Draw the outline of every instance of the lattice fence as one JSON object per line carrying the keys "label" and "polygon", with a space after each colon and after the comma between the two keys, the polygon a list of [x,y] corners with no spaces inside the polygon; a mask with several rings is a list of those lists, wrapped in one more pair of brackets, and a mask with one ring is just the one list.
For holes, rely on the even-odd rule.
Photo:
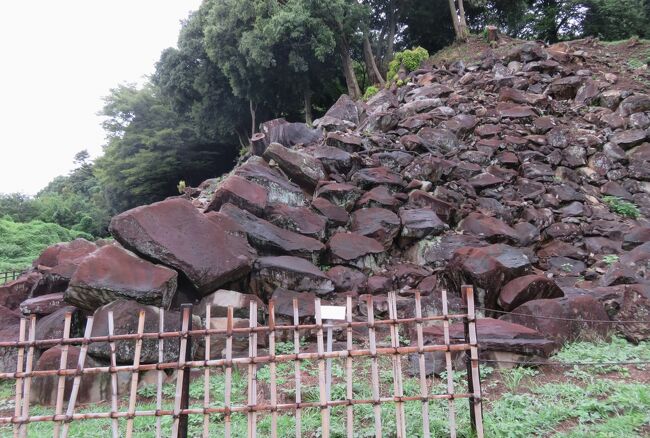
{"label": "lattice fence", "polygon": [[[408,431],[405,404],[421,403],[421,436],[431,437],[431,403],[437,400],[447,401],[446,418],[449,436],[456,436],[457,418],[456,399],[468,399],[471,426],[478,437],[483,437],[481,393],[473,291],[471,287],[463,287],[468,313],[449,315],[446,292],[442,291],[442,311],[440,315],[423,316],[421,295],[413,295],[413,317],[399,319],[395,293],[388,295],[388,319],[376,318],[374,297],[367,298],[364,320],[353,316],[352,298],[348,296],[343,321],[323,320],[323,308],[319,299],[315,299],[313,323],[301,323],[298,300],[293,299],[293,320],[279,325],[274,303],[270,301],[264,325],[258,325],[258,309],[255,301],[251,301],[247,326],[238,325],[232,307],[228,307],[225,328],[192,329],[192,306],[182,306],[179,331],[165,331],[165,311],[159,310],[159,332],[145,333],[145,311],[140,312],[136,333],[115,334],[113,314],[108,313],[108,336],[93,336],[93,317],[88,317],[83,338],[71,338],[71,314],[65,316],[62,339],[35,339],[36,320],[33,316],[21,320],[18,342],[0,341],[0,349],[15,349],[17,353],[17,371],[0,373],[0,379],[15,380],[15,408],[0,417],[0,427],[13,428],[15,436],[35,436],[29,431],[30,425],[49,423],[54,437],[72,436],[70,429],[74,422],[103,419],[107,435],[132,437],[139,432],[136,422],[146,416],[150,419],[151,436],[188,437],[188,421],[193,423],[194,436],[216,436],[212,428],[218,426],[219,436],[262,436],[258,430],[262,421],[271,426],[265,431],[270,437],[312,435],[302,422],[308,412],[320,411],[319,434],[329,438],[334,425],[344,430],[347,437],[353,437],[359,420],[356,410],[362,405],[371,406],[376,436],[405,437]],[[82,409],[77,403],[84,375],[109,374],[111,393],[105,403]],[[56,381],[55,405],[44,414],[41,407],[36,413],[29,397],[35,381],[44,377]],[[425,355],[433,352],[444,356],[446,371],[445,391],[435,391],[425,368]],[[142,373],[148,371],[155,373],[155,409],[144,409],[139,405],[138,386]],[[59,346],[62,350],[58,369],[35,370],[36,350]],[[110,366],[87,366],[89,345],[99,342],[108,343],[110,350]],[[405,363],[408,356],[416,356],[419,389],[415,395],[404,395]],[[452,356],[460,353],[464,355],[467,368],[467,392],[456,392]],[[441,324],[445,341],[435,345],[425,344],[423,326]],[[143,341],[158,342],[158,363],[141,363]],[[124,342],[132,342],[135,348],[131,365],[118,364],[116,350]],[[190,404],[190,375],[203,378],[202,402]],[[449,329],[451,320],[465,321],[465,341],[452,342]],[[178,345],[178,361],[164,362],[165,343],[175,340]],[[127,396],[118,395],[118,376],[121,372],[129,375]],[[68,351],[71,345],[80,347],[76,367],[68,367]],[[399,337],[407,328],[416,333],[416,341],[402,346]],[[223,378],[223,385],[217,397],[210,383],[215,374]],[[163,390],[163,383],[175,371],[174,394]],[[292,351],[277,351],[280,339],[293,341]],[[225,338],[223,352],[211,351],[212,340]],[[234,416],[246,417],[246,433],[236,428]],[[232,345],[243,340],[248,343],[248,352],[240,353]],[[234,385],[236,375],[245,383],[245,396],[235,396],[242,385]],[[291,412],[290,431],[280,417]],[[332,377],[332,362],[341,363],[337,376]],[[263,368],[269,377],[263,385],[258,379]],[[369,363],[367,374],[359,370],[360,362]],[[331,390],[336,385],[342,391],[334,397]],[[304,345],[304,338],[315,340],[315,345]],[[278,397],[287,392],[290,387],[293,398]],[[200,344],[204,351],[192,352],[192,347]],[[207,306],[205,320],[212,320]],[[395,418],[386,422],[387,411]],[[359,386],[372,389],[364,394]],[[311,390],[312,398],[304,397]],[[261,339],[264,346],[258,350]]]}
{"label": "lattice fence", "polygon": [[0,272],[0,285],[10,282],[16,279],[20,276],[21,272],[19,271],[11,270],[13,271]]}

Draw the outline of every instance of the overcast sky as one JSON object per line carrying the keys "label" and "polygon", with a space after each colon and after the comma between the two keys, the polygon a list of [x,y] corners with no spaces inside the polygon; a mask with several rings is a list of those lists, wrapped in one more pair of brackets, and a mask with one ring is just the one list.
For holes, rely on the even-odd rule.
{"label": "overcast sky", "polygon": [[102,97],[107,95],[111,88],[122,82],[142,82],[143,76],[151,74],[162,50],[176,44],[181,20],[200,5],[202,0],[0,0],[0,136],[0,193],[19,192],[34,194],[56,176],[67,173],[72,167],[73,155],[86,148],[94,158],[100,154],[104,136],[97,113],[102,108]]}

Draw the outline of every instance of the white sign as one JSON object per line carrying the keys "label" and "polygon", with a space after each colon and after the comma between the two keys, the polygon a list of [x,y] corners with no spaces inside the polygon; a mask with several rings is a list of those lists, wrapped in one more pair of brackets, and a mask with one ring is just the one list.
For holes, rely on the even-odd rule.
{"label": "white sign", "polygon": [[322,319],[329,320],[346,320],[346,306],[321,306],[321,315]]}

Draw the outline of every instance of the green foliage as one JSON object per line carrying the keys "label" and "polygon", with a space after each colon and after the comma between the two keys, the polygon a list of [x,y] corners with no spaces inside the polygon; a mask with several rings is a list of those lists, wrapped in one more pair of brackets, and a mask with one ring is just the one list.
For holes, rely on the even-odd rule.
{"label": "green foliage", "polygon": [[608,254],[603,257],[603,262],[608,265],[611,265],[619,261],[619,256],[614,254]]}
{"label": "green foliage", "polygon": [[649,23],[645,4],[647,0],[586,0],[586,4],[588,8],[584,21],[584,34],[591,35],[607,40],[618,40],[627,38],[633,35],[650,35],[648,28]]}
{"label": "green foliage", "polygon": [[64,228],[56,224],[42,222],[37,220],[25,223],[18,223],[6,218],[0,218],[0,271],[5,271],[13,269],[20,270],[30,266],[33,260],[48,246],[60,242],[69,241],[79,237],[93,239],[89,234]]}
{"label": "green foliage", "polygon": [[421,47],[415,47],[415,48],[402,51],[396,53],[393,60],[389,64],[389,70],[387,76],[388,79],[393,80],[397,79],[397,74],[401,66],[402,66],[409,72],[413,71],[419,68],[422,63],[429,58],[429,52],[425,49]]}
{"label": "green foliage", "polygon": [[614,196],[604,196],[603,200],[608,206],[612,211],[623,216],[635,219],[640,216],[640,212],[638,208],[635,204]]}

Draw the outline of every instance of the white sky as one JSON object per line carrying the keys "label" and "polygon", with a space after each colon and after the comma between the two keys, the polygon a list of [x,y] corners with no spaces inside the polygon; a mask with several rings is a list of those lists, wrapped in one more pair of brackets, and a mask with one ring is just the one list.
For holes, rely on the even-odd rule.
{"label": "white sky", "polygon": [[143,76],[151,74],[162,50],[176,44],[181,20],[200,5],[201,0],[0,0],[0,193],[21,192],[33,195],[56,176],[67,173],[71,169],[74,153],[87,148],[93,158],[100,154],[104,136],[97,113],[102,107],[102,97],[120,82],[142,82]]}

